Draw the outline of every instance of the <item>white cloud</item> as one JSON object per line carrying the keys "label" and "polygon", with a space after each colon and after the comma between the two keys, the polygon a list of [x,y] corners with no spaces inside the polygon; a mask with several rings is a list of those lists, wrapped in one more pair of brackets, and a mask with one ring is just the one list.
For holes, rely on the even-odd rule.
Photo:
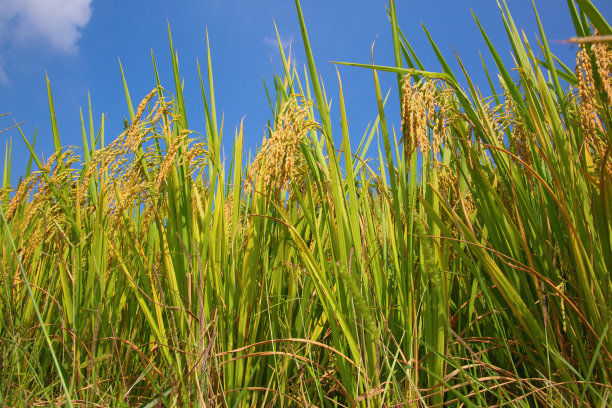
{"label": "white cloud", "polygon": [[3,67],[3,62],[1,54],[0,57],[0,85],[4,85],[8,83],[8,78],[5,71]]}
{"label": "white cloud", "polygon": [[[287,37],[280,34],[280,41],[283,48],[283,52],[285,53],[285,57],[291,57],[291,64],[294,66],[298,66],[300,65],[295,53],[295,42],[293,36]],[[268,36],[264,36],[263,42],[266,46],[270,48],[274,56],[280,56],[278,49],[278,39],[276,36],[272,37]]]}
{"label": "white cloud", "polygon": [[[278,49],[278,40],[276,36],[273,37],[265,36],[263,40],[263,41],[266,45],[271,47],[275,49]],[[292,37],[287,38],[281,35],[280,38],[283,49],[287,50],[294,40],[294,38]]]}
{"label": "white cloud", "polygon": [[1,65],[0,68],[0,85],[3,85],[8,83],[8,78]]}
{"label": "white cloud", "polygon": [[51,47],[57,51],[68,53],[76,52],[76,45],[81,35],[81,31],[89,22],[91,15],[91,0],[0,0],[0,37],[2,42],[14,41],[19,44],[27,44],[40,42]]}

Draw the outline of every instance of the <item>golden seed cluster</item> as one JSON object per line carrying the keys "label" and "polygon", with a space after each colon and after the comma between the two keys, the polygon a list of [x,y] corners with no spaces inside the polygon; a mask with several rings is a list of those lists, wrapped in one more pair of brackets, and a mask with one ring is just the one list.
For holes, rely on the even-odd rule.
{"label": "golden seed cluster", "polygon": [[[610,113],[603,111],[603,106],[609,106],[612,102],[612,49],[607,43],[596,43],[589,44],[580,44],[576,59],[576,65],[575,72],[578,83],[579,110],[581,122],[585,135],[584,142],[589,154],[593,156],[593,160],[599,168],[596,172],[605,171],[612,175],[612,162],[608,159],[604,169],[601,164],[609,149],[609,145],[602,117]],[[599,86],[596,86],[595,71],[598,78]]]}
{"label": "golden seed cluster", "polygon": [[429,152],[431,147],[428,129],[428,125],[434,116],[435,108],[435,84],[432,80],[423,79],[412,84],[411,76],[407,75],[404,79],[402,90],[403,95],[402,108],[402,131],[403,135],[402,140],[406,157],[410,158],[415,149],[419,147],[422,154]]}
{"label": "golden seed cluster", "polygon": [[245,193],[249,194],[253,190],[266,194],[277,195],[284,189],[289,189],[291,182],[295,183],[298,187],[302,187],[307,174],[307,167],[305,159],[300,150],[300,144],[306,142],[308,133],[312,130],[317,128],[317,123],[308,117],[308,105],[300,104],[296,96],[284,104],[276,120],[276,125],[269,138],[264,140],[262,145],[248,171],[245,182]]}

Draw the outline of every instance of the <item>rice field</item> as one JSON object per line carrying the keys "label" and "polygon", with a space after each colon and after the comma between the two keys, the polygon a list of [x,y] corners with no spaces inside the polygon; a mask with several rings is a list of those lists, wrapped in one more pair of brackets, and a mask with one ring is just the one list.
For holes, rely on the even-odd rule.
{"label": "rice field", "polygon": [[[200,75],[206,122],[205,135],[189,130],[176,54],[173,49],[174,84],[153,83],[149,95],[131,95],[124,85],[130,117],[122,134],[109,135],[95,126],[91,109],[82,116],[82,147],[62,146],[51,102],[55,154],[43,163],[35,152],[35,142],[21,133],[31,152],[26,172],[17,186],[10,185],[10,150],[6,154],[0,210],[0,406],[174,407],[193,406],[391,407],[572,406],[604,407],[612,403],[612,279],[612,40],[612,28],[589,0],[567,1],[576,30],[577,56],[568,66],[551,54],[541,23],[537,41],[528,42],[502,0],[502,19],[514,52],[515,66],[506,66],[481,27],[495,66],[485,66],[488,83],[473,84],[468,72],[454,72],[431,40],[443,71],[434,73],[423,66],[399,27],[393,0],[388,5],[395,55],[395,66],[340,63],[371,72],[378,104],[378,118],[361,134],[349,134],[341,77],[324,79],[339,82],[340,117],[334,117],[308,41],[307,24],[296,1],[308,66],[297,68],[278,42],[285,69],[269,91],[274,113],[265,139],[253,158],[244,153],[242,125],[225,131],[216,110],[210,50]],[[396,74],[400,100],[386,102],[377,78],[387,72]],[[384,103],[401,105],[401,130],[389,127]],[[222,139],[233,138],[233,153],[223,159]]]}

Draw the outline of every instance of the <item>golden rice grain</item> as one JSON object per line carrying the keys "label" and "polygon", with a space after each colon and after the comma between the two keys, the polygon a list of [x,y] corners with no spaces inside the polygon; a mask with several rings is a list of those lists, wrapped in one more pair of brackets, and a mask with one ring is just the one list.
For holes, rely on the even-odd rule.
{"label": "golden rice grain", "polygon": [[307,172],[306,161],[300,151],[300,144],[306,141],[308,133],[318,126],[316,122],[308,118],[308,106],[304,104],[299,104],[297,98],[293,98],[284,104],[278,116],[276,126],[269,139],[264,139],[263,143],[248,171],[245,182],[245,193],[248,194],[261,184],[262,192],[277,195],[283,188],[288,188],[292,181],[302,188]]}
{"label": "golden rice grain", "polygon": [[434,82],[424,79],[418,82],[412,83],[411,76],[406,76],[402,88],[403,95],[402,108],[402,127],[403,135],[402,140],[406,157],[410,157],[416,148],[419,147],[422,154],[426,154],[431,148],[428,131],[428,123],[433,118],[435,107],[435,89]]}

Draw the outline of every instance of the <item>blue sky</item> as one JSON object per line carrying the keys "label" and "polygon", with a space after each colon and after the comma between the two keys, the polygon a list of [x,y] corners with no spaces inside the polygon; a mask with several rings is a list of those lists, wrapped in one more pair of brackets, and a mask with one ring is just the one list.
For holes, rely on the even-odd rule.
{"label": "blue sky", "polygon": [[[210,37],[218,112],[225,114],[226,153],[230,152],[234,129],[245,116],[245,147],[252,150],[261,140],[267,120],[271,115],[262,80],[271,85],[273,73],[281,68],[275,41],[274,20],[284,43],[292,42],[298,64],[304,64],[300,31],[293,0],[184,0],[177,2],[157,0],[0,0],[0,113],[12,113],[0,118],[0,129],[8,128],[17,120],[30,140],[38,126],[37,153],[45,158],[54,152],[46,91],[45,71],[50,77],[62,144],[81,146],[79,106],[86,110],[89,90],[97,127],[102,113],[106,115],[106,139],[112,139],[122,131],[123,116],[128,116],[118,62],[121,58],[134,104],[138,103],[155,85],[150,50],[155,54],[163,85],[171,91],[172,87],[167,28],[169,22],[184,81],[189,124],[193,130],[203,132],[205,124],[195,58],[205,67],[206,28]],[[511,62],[510,49],[495,0],[431,0],[424,2],[396,0],[400,27],[428,69],[437,71],[439,66],[420,25],[425,24],[447,58],[452,59],[454,49],[483,90],[487,88],[479,58],[480,50],[492,68],[492,61],[471,15],[473,9],[507,62]],[[391,33],[383,0],[302,0],[302,6],[318,68],[324,79],[328,97],[337,100],[337,80],[333,60],[369,63],[372,43],[376,40],[374,51],[375,64],[393,65]],[[355,145],[368,125],[377,115],[371,71],[340,66],[349,119],[349,128]],[[553,51],[572,68],[576,47],[556,41],[572,37],[574,33],[565,0],[535,0]],[[534,45],[537,29],[530,0],[507,0],[513,16]],[[11,137],[13,141],[12,179],[14,184],[25,171],[27,151],[16,129],[0,133],[2,148]],[[395,126],[399,127],[399,109],[396,97],[390,99],[388,115]],[[612,1],[593,0],[607,20],[612,20]],[[394,86],[395,75],[381,74],[383,92]],[[332,119],[339,124],[339,115],[332,111]]]}

